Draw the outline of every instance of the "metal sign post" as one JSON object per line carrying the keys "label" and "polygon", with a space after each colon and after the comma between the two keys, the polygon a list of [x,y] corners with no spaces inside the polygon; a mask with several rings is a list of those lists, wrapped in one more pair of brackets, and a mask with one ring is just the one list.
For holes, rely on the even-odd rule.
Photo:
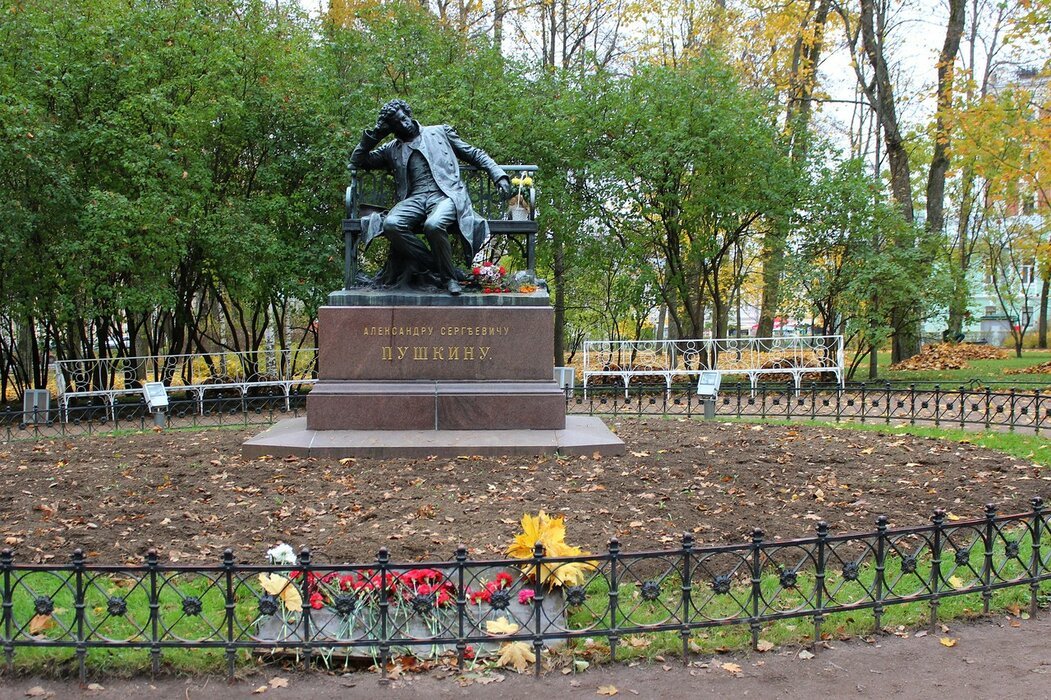
{"label": "metal sign post", "polygon": [[721,382],[721,373],[716,371],[704,371],[700,373],[697,390],[698,396],[703,399],[704,413],[704,417],[707,421],[715,418],[715,403]]}

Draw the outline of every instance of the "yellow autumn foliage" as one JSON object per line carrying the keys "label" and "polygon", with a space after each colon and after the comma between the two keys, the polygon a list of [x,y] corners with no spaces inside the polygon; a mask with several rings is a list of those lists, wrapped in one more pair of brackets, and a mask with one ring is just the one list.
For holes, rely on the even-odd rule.
{"label": "yellow autumn foliage", "polygon": [[[543,544],[545,557],[570,557],[590,554],[579,547],[568,545],[565,541],[566,532],[563,516],[550,517],[542,510],[535,516],[524,514],[521,521],[522,532],[516,536],[506,552],[509,556],[519,559],[531,559],[536,544]],[[541,582],[550,586],[582,585],[585,580],[586,572],[594,567],[593,562],[551,563],[544,562],[540,568]],[[522,566],[523,573],[535,574],[534,566]]]}
{"label": "yellow autumn foliage", "polygon": [[297,588],[286,578],[277,574],[260,573],[258,578],[263,589],[270,595],[279,596],[286,609],[291,612],[301,612],[303,603],[301,595]]}

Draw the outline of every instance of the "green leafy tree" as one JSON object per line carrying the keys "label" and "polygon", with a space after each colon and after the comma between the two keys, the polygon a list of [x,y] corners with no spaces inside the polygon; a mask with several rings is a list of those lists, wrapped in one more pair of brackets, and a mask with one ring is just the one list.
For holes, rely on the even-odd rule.
{"label": "green leafy tree", "polygon": [[775,129],[761,97],[741,87],[730,69],[709,57],[676,68],[648,67],[640,69],[632,77],[612,85],[600,103],[604,130],[595,147],[596,159],[587,172],[588,195],[595,216],[620,237],[638,260],[652,261],[662,302],[667,306],[677,337],[701,337],[709,309],[712,332],[720,338],[726,334],[732,292],[739,285],[729,264],[737,245],[761,232],[774,219],[791,213],[794,185],[793,170],[779,143]]}

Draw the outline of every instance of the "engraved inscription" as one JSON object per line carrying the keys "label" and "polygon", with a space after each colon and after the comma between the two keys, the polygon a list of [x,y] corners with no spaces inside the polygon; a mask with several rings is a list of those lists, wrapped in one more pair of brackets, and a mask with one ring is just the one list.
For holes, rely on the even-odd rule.
{"label": "engraved inscription", "polygon": [[[406,336],[415,337],[434,336],[435,330],[433,326],[363,326],[363,336],[374,337]],[[443,326],[438,329],[440,336],[467,336],[471,337],[478,336],[509,336],[511,327],[505,326]]]}
{"label": "engraved inscription", "polygon": [[411,347],[411,360],[416,361],[450,361],[465,362],[488,361],[493,357],[491,346],[396,346],[395,348],[387,347],[381,348],[381,361],[402,361],[410,356],[409,351]]}
{"label": "engraved inscription", "polygon": [[[411,361],[468,362],[488,361],[493,359],[492,346],[470,344],[454,345],[396,345],[384,345],[379,348],[381,360],[385,362],[403,361],[411,357]],[[434,326],[363,326],[363,335],[369,337],[431,337],[436,335]],[[437,329],[437,336],[454,337],[507,337],[510,333],[510,326],[442,326]]]}
{"label": "engraved inscription", "polygon": [[364,336],[411,336],[415,337],[428,336],[432,336],[435,328],[428,326],[363,326],[363,332]]}

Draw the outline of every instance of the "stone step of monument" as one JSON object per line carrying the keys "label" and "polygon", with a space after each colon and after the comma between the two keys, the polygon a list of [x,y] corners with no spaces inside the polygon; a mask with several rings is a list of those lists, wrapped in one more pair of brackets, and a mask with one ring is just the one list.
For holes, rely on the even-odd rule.
{"label": "stone step of monument", "polygon": [[565,429],[558,430],[308,430],[305,417],[284,420],[244,443],[242,453],[250,459],[268,455],[280,458],[291,456],[331,459],[348,457],[369,458],[412,458],[473,456],[591,455],[597,453],[608,456],[623,454],[625,449],[623,441],[610,431],[597,416],[566,416]]}

